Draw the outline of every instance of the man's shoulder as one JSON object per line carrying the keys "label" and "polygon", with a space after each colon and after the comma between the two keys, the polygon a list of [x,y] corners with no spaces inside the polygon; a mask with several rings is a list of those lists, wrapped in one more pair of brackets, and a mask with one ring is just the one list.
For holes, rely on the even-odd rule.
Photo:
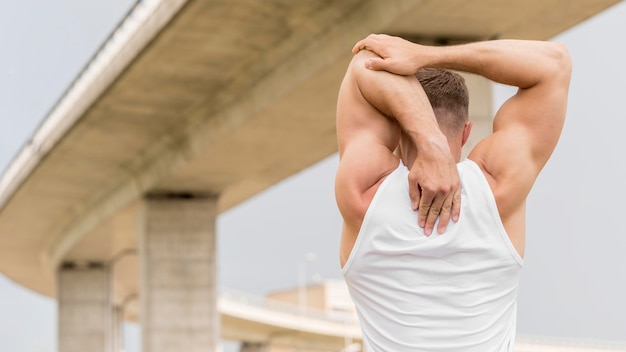
{"label": "man's shoulder", "polygon": [[522,152],[517,148],[515,143],[510,143],[510,134],[498,132],[488,136],[478,143],[468,155],[468,159],[472,160],[480,169],[483,173],[496,197],[501,196],[503,202],[514,199],[518,199],[522,200],[526,198],[538,173],[531,160],[530,151]]}

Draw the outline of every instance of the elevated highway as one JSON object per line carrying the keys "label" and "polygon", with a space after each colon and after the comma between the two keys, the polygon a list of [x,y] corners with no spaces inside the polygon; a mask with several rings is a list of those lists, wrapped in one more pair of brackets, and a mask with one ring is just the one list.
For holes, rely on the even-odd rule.
{"label": "elevated highway", "polygon": [[[0,179],[0,271],[17,283],[48,296],[64,296],[59,272],[83,268],[104,271],[112,291],[111,305],[120,305],[130,295],[146,296],[164,282],[179,282],[181,269],[190,267],[182,252],[175,255],[159,251],[173,248],[200,248],[187,243],[179,247],[164,245],[161,241],[183,241],[181,236],[165,239],[151,234],[166,225],[182,223],[181,228],[162,230],[173,234],[199,231],[206,234],[204,268],[197,274],[211,279],[201,287],[214,287],[213,222],[216,215],[335,152],[334,113],[336,94],[354,42],[372,32],[386,32],[425,42],[442,44],[496,38],[547,39],[620,1],[616,0],[581,0],[574,3],[551,0],[482,1],[454,0],[346,0],[342,1],[242,0],[155,0],[139,1],[65,93]],[[490,93],[487,83],[470,77],[471,114],[485,134],[490,120]],[[184,205],[186,200],[203,200],[197,209],[174,214],[159,205],[171,198]],[[152,304],[131,304],[125,312],[127,319],[139,319]],[[207,228],[183,223],[200,212],[206,213]],[[151,271],[157,265],[174,265],[167,270]],[[204,298],[215,303],[215,294],[208,292]],[[163,295],[150,293],[150,303]],[[167,278],[154,276],[165,271]],[[67,276],[70,282],[83,279]]]}
{"label": "elevated highway", "polygon": [[305,312],[297,305],[287,303],[274,300],[269,300],[230,291],[223,291],[218,301],[218,308],[222,321],[221,334],[222,339],[237,341],[244,341],[254,344],[269,345],[325,351],[339,351],[352,343],[360,343],[361,337],[361,332],[355,315],[345,312],[332,312],[309,308]]}

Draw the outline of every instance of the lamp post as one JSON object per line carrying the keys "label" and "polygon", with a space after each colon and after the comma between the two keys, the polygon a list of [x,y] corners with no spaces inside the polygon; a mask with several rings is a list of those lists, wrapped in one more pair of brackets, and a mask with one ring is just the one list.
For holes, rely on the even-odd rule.
{"label": "lamp post", "polygon": [[307,311],[307,306],[306,277],[306,263],[316,260],[317,256],[315,252],[309,252],[299,261],[298,276],[298,302],[301,314]]}

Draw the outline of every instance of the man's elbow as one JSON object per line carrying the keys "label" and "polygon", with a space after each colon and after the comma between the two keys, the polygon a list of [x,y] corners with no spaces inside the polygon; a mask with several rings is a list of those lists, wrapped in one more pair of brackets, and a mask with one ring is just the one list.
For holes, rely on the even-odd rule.
{"label": "man's elbow", "polygon": [[362,75],[366,75],[372,70],[366,69],[366,62],[372,58],[377,58],[378,56],[372,52],[368,50],[361,50],[356,54],[354,55],[351,62],[350,61],[349,70],[354,75],[357,77],[362,77]]}
{"label": "man's elbow", "polygon": [[566,46],[562,43],[552,42],[550,46],[549,56],[552,62],[552,66],[553,74],[564,79],[569,82],[572,70],[572,62],[571,57],[569,51]]}

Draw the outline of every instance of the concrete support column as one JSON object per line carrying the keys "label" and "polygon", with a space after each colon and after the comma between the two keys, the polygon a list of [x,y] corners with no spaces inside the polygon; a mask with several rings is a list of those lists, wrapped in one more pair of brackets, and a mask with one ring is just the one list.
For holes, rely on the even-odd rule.
{"label": "concrete support column", "polygon": [[217,346],[219,335],[219,324],[217,308],[216,273],[215,221],[216,213],[216,199],[211,197],[167,196],[148,196],[145,203],[139,242],[141,279],[140,301],[141,305],[141,319],[144,352],[178,352],[215,351]]}
{"label": "concrete support column", "polygon": [[474,123],[470,137],[463,150],[462,157],[466,157],[467,155],[480,140],[492,133],[493,109],[493,83],[485,78],[477,75],[462,73],[468,87],[470,99],[469,114],[469,120]]}
{"label": "concrete support column", "polygon": [[72,263],[64,263],[59,270],[57,275],[58,303],[58,352],[111,352],[112,344],[111,317],[112,307],[110,299],[110,277],[108,267],[102,263],[87,263],[79,265]]}
{"label": "concrete support column", "polygon": [[123,351],[124,343],[124,334],[123,330],[124,322],[124,307],[120,306],[114,306],[112,312],[112,330],[113,328],[112,337],[112,352],[118,352]]}
{"label": "concrete support column", "polygon": [[266,344],[264,343],[243,342],[240,348],[240,352],[265,352],[266,350]]}

